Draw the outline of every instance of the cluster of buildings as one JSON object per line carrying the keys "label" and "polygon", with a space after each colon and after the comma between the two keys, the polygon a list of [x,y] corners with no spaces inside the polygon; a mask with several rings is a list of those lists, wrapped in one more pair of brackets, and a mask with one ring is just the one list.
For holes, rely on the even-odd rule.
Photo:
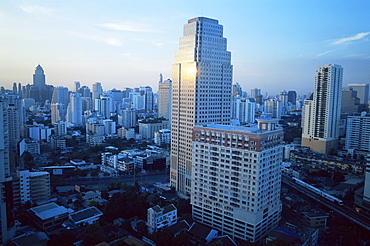
{"label": "cluster of buildings", "polygon": [[[342,89],[343,69],[340,65],[330,64],[318,68],[315,78],[315,89],[311,96],[297,98],[295,91],[282,91],[277,98],[264,98],[258,88],[251,90],[250,98],[245,95],[238,84],[232,85],[232,73],[231,56],[226,46],[226,40],[223,36],[223,27],[215,20],[202,17],[190,19],[184,27],[184,36],[180,38],[179,49],[175,54],[175,61],[173,66],[171,136],[171,168],[170,172],[171,185],[182,195],[191,199],[193,217],[196,221],[236,238],[258,243],[270,231],[277,226],[281,215],[281,204],[280,195],[283,131],[277,123],[283,114],[295,114],[302,115],[302,146],[308,147],[311,151],[324,154],[333,154],[338,152],[339,133],[343,121],[348,123],[346,148],[359,150],[365,146],[364,153],[368,153],[368,129],[365,130],[367,113],[349,116],[348,121],[341,119],[341,114],[344,109],[348,114],[357,112],[368,107],[368,84],[350,84],[348,89]],[[342,108],[342,91],[351,91],[352,108],[346,100],[347,108],[357,109],[353,112]]]}
{"label": "cluster of buildings", "polygon": [[[0,184],[1,192],[0,197],[2,242],[7,242],[14,234],[14,222],[12,213],[13,199],[12,185],[19,187],[19,202],[46,200],[51,193],[39,191],[39,187],[50,185],[48,173],[42,172],[32,173],[17,166],[18,176],[12,175],[11,158],[24,153],[40,154],[40,145],[48,144],[54,149],[66,149],[67,129],[82,127],[86,130],[86,143],[93,146],[102,144],[107,138],[116,137],[150,140],[159,145],[170,145],[171,151],[169,156],[162,153],[125,151],[115,154],[107,151],[101,155],[101,170],[108,173],[128,172],[137,167],[147,170],[160,170],[170,166],[170,183],[180,195],[191,200],[193,220],[234,239],[260,243],[266,235],[277,227],[281,217],[282,205],[281,198],[281,165],[283,158],[283,129],[278,123],[282,116],[288,114],[302,115],[302,145],[314,152],[328,155],[337,153],[341,135],[345,137],[344,150],[351,154],[367,155],[370,150],[370,116],[364,111],[368,109],[369,84],[349,84],[347,88],[342,88],[343,69],[340,65],[330,64],[317,68],[313,95],[299,97],[295,91],[283,91],[276,97],[263,96],[260,89],[254,87],[248,96],[238,83],[233,84],[232,77],[231,53],[227,49],[227,41],[223,34],[223,26],[216,20],[199,16],[189,20],[180,39],[172,68],[172,79],[164,80],[160,74],[157,94],[148,86],[136,88],[115,89],[104,91],[101,82],[94,83],[91,89],[76,82],[72,91],[62,86],[54,87],[45,83],[45,74],[40,64],[36,67],[32,85],[14,84],[12,91],[1,88],[0,101]],[[165,225],[170,226],[177,218],[174,208],[153,207],[148,212],[148,223],[152,223],[151,230],[156,231]],[[50,208],[39,208],[34,215],[42,214]],[[28,120],[31,115],[44,124]]]}
{"label": "cluster of buildings", "polygon": [[122,150],[119,154],[114,154],[111,152],[103,152],[101,155],[101,161],[100,170],[106,173],[114,174],[125,173],[133,173],[135,169],[139,169],[143,172],[164,171],[169,165],[169,160],[168,153],[158,148],[152,148],[152,150],[140,150],[136,149],[128,150]]}

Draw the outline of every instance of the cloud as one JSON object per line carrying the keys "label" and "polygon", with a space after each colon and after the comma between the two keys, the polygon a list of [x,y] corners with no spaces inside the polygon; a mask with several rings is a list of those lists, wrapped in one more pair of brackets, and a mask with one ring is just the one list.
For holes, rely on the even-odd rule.
{"label": "cloud", "polygon": [[122,46],[122,42],[118,39],[114,38],[105,38],[100,40],[109,45],[120,47],[118,46]]}
{"label": "cloud", "polygon": [[332,43],[334,44],[340,44],[348,42],[362,39],[368,35],[370,34],[370,32],[362,32],[364,33],[359,33],[351,37],[343,38],[337,40]]}
{"label": "cloud", "polygon": [[334,51],[335,50],[331,50],[324,52],[317,55],[317,57],[320,57],[325,55]]}
{"label": "cloud", "polygon": [[150,33],[159,32],[161,31],[151,28],[147,27],[144,25],[137,23],[126,22],[118,24],[116,23],[108,23],[98,25],[104,27],[106,27],[104,28],[121,31],[138,32],[145,32]]}
{"label": "cloud", "polygon": [[20,5],[19,8],[23,10],[25,12],[31,14],[40,14],[51,15],[54,10],[55,9],[47,8],[42,6],[34,5]]}

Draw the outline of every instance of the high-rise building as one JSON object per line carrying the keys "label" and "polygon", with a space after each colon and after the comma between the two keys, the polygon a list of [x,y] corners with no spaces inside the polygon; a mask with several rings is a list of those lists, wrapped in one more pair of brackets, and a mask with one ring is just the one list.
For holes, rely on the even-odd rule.
{"label": "high-rise building", "polygon": [[67,111],[67,115],[66,119],[69,126],[75,126],[73,127],[80,126],[81,126],[83,122],[82,120],[83,116],[82,105],[82,98],[80,93],[76,92],[71,92],[68,106]]}
{"label": "high-rise building", "polygon": [[253,98],[249,98],[233,97],[232,102],[232,119],[238,119],[241,124],[250,123],[254,123],[255,121],[255,116],[256,106],[255,99]]}
{"label": "high-rise building", "polygon": [[165,80],[160,80],[158,84],[158,117],[162,117],[166,119],[171,119],[171,111],[172,91],[172,81],[169,79]]}
{"label": "high-rise building", "polygon": [[35,70],[35,72],[33,76],[33,85],[42,88],[43,86],[44,88],[46,84],[45,81],[45,76],[43,68],[39,65],[38,65]]}
{"label": "high-rise building", "polygon": [[79,90],[81,86],[79,81],[75,81],[74,84],[74,92],[79,92]]}
{"label": "high-rise building", "polygon": [[344,87],[342,89],[342,96],[341,109],[341,113],[347,113],[347,114],[360,112],[361,108],[360,102],[360,98],[358,97],[357,96],[357,91],[353,90],[352,88]]}
{"label": "high-rise building", "polygon": [[360,104],[369,104],[369,84],[348,84],[348,88],[353,89],[355,91],[357,91],[357,97],[361,98],[360,99]]}
{"label": "high-rise building", "polygon": [[265,105],[264,113],[271,114],[271,117],[274,118],[281,119],[282,113],[282,105],[281,101],[280,101],[276,99],[269,99],[269,100],[264,101]]}
{"label": "high-rise building", "polygon": [[95,100],[100,98],[100,97],[103,93],[103,89],[101,83],[99,82],[95,82],[93,85],[92,94],[93,108],[97,107],[96,106],[95,104],[96,102]]}
{"label": "high-rise building", "polygon": [[237,83],[233,85],[232,92],[233,97],[239,96],[240,97],[244,96],[243,95],[242,87],[241,87],[239,83]]}
{"label": "high-rise building", "polygon": [[127,129],[133,127],[135,127],[137,123],[136,110],[135,108],[127,108],[122,110],[122,116],[118,116],[118,121],[119,125],[120,125]]}
{"label": "high-rise building", "polygon": [[251,89],[251,93],[250,97],[252,98],[256,98],[257,96],[262,95],[261,93],[261,89],[255,88],[253,89]]}
{"label": "high-rise building", "polygon": [[52,124],[57,122],[60,121],[66,121],[66,108],[64,104],[57,103],[53,103],[50,105],[51,115],[51,122]]}
{"label": "high-rise building", "polygon": [[359,115],[348,116],[347,121],[346,137],[345,144],[345,149],[352,154],[359,154],[364,156],[368,153],[370,153],[370,114],[363,112]]}
{"label": "high-rise building", "polygon": [[370,152],[366,157],[366,163],[365,176],[364,191],[363,196],[363,200],[367,203],[364,203],[366,211],[367,209],[368,211],[368,206],[370,202]]}
{"label": "high-rise building", "polygon": [[98,113],[99,115],[104,117],[106,119],[110,119],[111,113],[112,111],[113,113],[113,101],[109,94],[102,94],[99,99],[95,99],[95,109]]}
{"label": "high-rise building", "polygon": [[288,102],[294,105],[296,104],[297,96],[297,95],[296,91],[288,91]]}
{"label": "high-rise building", "polygon": [[193,218],[197,221],[232,237],[253,242],[259,241],[271,230],[277,226],[280,216],[282,206],[280,199],[281,173],[283,130],[277,126],[278,119],[265,118],[257,119],[258,125],[251,127],[217,125],[195,126],[193,133],[193,186],[191,199]]}
{"label": "high-rise building", "polygon": [[129,94],[130,102],[132,105],[136,110],[145,111],[145,95],[143,95],[139,92],[130,92]]}
{"label": "high-rise building", "polygon": [[0,243],[5,246],[9,241],[15,234],[13,207],[12,177],[11,176],[9,156],[9,137],[7,133],[8,131],[7,113],[5,109],[5,104],[0,101],[0,228],[1,232],[0,237]]}
{"label": "high-rise building", "polygon": [[83,86],[79,88],[78,92],[80,93],[82,97],[87,97],[91,98],[91,92],[89,88],[90,87],[84,86]]}
{"label": "high-rise building", "polygon": [[188,196],[191,191],[192,154],[191,137],[193,128],[195,124],[203,124],[212,123],[229,124],[231,119],[232,74],[231,54],[227,49],[227,40],[223,36],[223,26],[219,24],[217,20],[204,17],[198,17],[189,20],[183,30],[183,36],[179,41],[179,49],[175,54],[175,60],[172,69],[173,75],[171,133],[171,185],[181,194]]}
{"label": "high-rise building", "polygon": [[27,92],[22,96],[27,97],[33,98],[38,102],[45,103],[46,100],[51,100],[51,99],[53,92],[53,86],[51,85],[46,85],[45,75],[44,72],[43,68],[39,65],[35,68],[35,72],[33,76],[33,85],[28,87],[27,88]]}
{"label": "high-rise building", "polygon": [[28,200],[32,203],[44,202],[50,198],[50,174],[44,171],[42,172],[31,172],[27,170],[23,170],[18,172],[19,181],[20,185],[20,192],[21,204],[25,204]]}
{"label": "high-rise building", "polygon": [[69,94],[68,89],[67,87],[59,86],[57,87],[55,87],[54,90],[52,97],[51,103],[55,103],[64,104],[66,108],[68,106],[69,98]]}
{"label": "high-rise building", "polygon": [[287,114],[289,110],[288,109],[288,93],[284,90],[280,92],[280,97],[279,99],[281,103],[282,110],[282,114]]}
{"label": "high-rise building", "polygon": [[7,114],[8,126],[9,145],[10,149],[14,150],[18,150],[17,149],[18,144],[21,139],[21,113],[19,109],[13,104],[9,104],[6,109]]}
{"label": "high-rise building", "polygon": [[146,86],[144,87],[140,87],[139,91],[142,96],[144,96],[145,106],[144,105],[146,113],[147,112],[153,112],[154,106],[154,100],[152,88],[150,86]]}
{"label": "high-rise building", "polygon": [[332,153],[337,151],[337,147],[339,134],[339,127],[341,107],[342,87],[343,69],[340,65],[330,64],[318,68],[315,79],[315,86],[313,94],[313,100],[305,100],[302,121],[302,146],[308,147],[313,151],[318,153],[327,154]]}

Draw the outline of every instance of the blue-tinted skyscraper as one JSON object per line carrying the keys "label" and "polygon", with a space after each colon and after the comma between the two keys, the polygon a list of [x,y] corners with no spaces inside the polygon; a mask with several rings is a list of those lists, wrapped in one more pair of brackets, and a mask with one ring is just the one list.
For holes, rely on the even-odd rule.
{"label": "blue-tinted skyscraper", "polygon": [[33,76],[33,85],[42,88],[43,86],[44,88],[46,84],[45,81],[45,76],[43,68],[39,65],[38,65],[35,70],[35,72]]}

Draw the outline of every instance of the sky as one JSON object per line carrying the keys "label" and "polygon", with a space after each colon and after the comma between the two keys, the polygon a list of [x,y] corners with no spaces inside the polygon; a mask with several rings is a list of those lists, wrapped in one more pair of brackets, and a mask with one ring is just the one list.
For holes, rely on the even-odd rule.
{"label": "sky", "polygon": [[352,83],[370,83],[370,0],[343,1],[319,0],[252,0],[237,1],[201,0],[173,1],[125,0],[66,0],[62,1],[32,0],[25,1],[13,0],[0,0],[0,85],[11,90],[13,82],[32,85],[32,74],[39,63],[46,73],[46,83],[56,86],[65,86],[72,90],[74,81],[92,87],[93,82],[101,82],[104,90],[121,89],[128,87],[150,86],[157,92],[159,73],[163,74],[164,79],[171,78],[171,69],[184,25],[189,19],[200,16],[217,19],[224,28],[224,35],[227,39],[228,44],[227,48],[231,53],[233,69],[233,82],[241,85],[243,90],[249,93],[251,88],[260,88],[264,94],[275,95],[282,90],[295,90],[300,94],[306,94],[313,91],[315,73],[318,67],[327,64],[340,64],[344,69],[343,86]]}

